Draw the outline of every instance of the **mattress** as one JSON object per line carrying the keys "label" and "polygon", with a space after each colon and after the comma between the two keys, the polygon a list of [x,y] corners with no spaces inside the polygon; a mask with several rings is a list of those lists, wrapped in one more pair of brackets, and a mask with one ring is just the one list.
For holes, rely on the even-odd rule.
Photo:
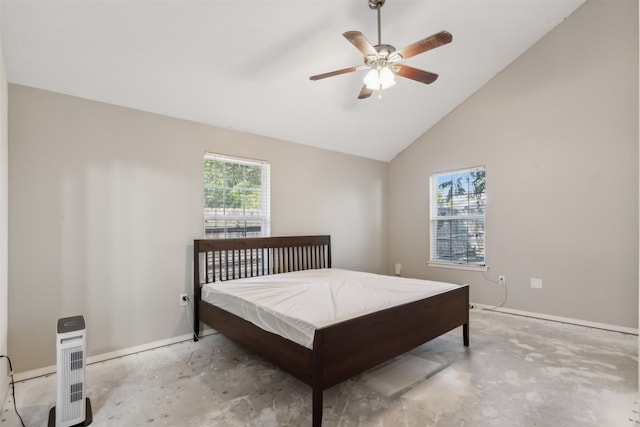
{"label": "mattress", "polygon": [[308,348],[312,349],[315,330],[370,313],[436,295],[460,287],[456,284],[382,275],[331,268],[300,271],[205,284],[202,288],[202,300],[236,315],[267,331],[277,334]]}

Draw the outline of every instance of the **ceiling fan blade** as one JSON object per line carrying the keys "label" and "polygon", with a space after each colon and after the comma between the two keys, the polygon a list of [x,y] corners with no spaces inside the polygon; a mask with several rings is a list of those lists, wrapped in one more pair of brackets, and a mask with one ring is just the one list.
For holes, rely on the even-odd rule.
{"label": "ceiling fan blade", "polygon": [[310,80],[318,80],[334,76],[348,73],[356,71],[362,68],[359,66],[352,66],[354,67],[350,67],[334,71],[321,74],[312,76],[311,75]]}
{"label": "ceiling fan blade", "polygon": [[451,42],[452,40],[452,35],[446,31],[442,31],[412,44],[401,49],[397,52],[402,56],[403,60],[419,54]]}
{"label": "ceiling fan blade", "polygon": [[438,77],[438,75],[433,73],[421,70],[416,68],[401,64],[395,64],[393,67],[394,71],[397,75],[417,81],[425,84],[429,84],[435,81]]}
{"label": "ceiling fan blade", "polygon": [[343,36],[357,48],[363,55],[368,56],[372,55],[377,57],[377,52],[373,46],[360,31],[349,31],[344,33],[343,32]]}
{"label": "ceiling fan blade", "polygon": [[374,91],[370,89],[365,85],[363,85],[358,97],[358,99],[365,99],[369,97],[370,97],[373,92]]}

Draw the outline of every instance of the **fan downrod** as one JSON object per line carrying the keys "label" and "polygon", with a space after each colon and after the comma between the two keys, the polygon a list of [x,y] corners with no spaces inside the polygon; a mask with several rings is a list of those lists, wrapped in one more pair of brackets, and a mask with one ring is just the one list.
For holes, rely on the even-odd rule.
{"label": "fan downrod", "polygon": [[382,44],[381,39],[381,9],[385,2],[385,0],[368,0],[368,4],[371,9],[377,11],[378,36],[378,45]]}

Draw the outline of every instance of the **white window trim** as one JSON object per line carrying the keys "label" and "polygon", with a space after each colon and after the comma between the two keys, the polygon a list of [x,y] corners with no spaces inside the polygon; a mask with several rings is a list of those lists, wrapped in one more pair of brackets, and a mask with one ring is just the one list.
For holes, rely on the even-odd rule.
{"label": "white window trim", "polygon": [[[262,212],[267,212],[266,216],[260,216],[263,223],[262,235],[265,237],[271,236],[270,226],[271,222],[270,199],[270,162],[265,160],[244,158],[205,151],[203,159],[218,160],[254,166],[257,165],[268,166],[268,168],[263,167],[261,171],[262,175],[261,178],[263,183],[262,193],[268,197],[262,197],[262,202],[261,206]],[[254,220],[258,217],[247,215],[226,215],[225,217],[230,219],[245,220]],[[203,214],[203,233],[206,227],[207,214]],[[202,194],[204,194],[204,189],[205,183],[203,179],[203,185]],[[205,233],[204,238],[207,238]]]}
{"label": "white window trim", "polygon": [[[437,212],[437,207],[432,203],[433,193],[433,177],[442,174],[453,174],[480,171],[486,171],[486,167],[483,165],[480,166],[436,172],[430,174],[429,185],[429,240],[430,244],[429,251],[429,258],[426,262],[428,267],[453,269],[475,271],[488,271],[489,268],[486,263],[486,235],[484,242],[485,251],[484,264],[479,264],[440,261],[431,259],[433,252],[432,244],[433,244],[431,225],[434,217]],[[486,230],[486,212],[485,215],[468,215],[467,218],[473,219],[477,219],[481,218],[485,220],[485,232]],[[459,216],[444,216],[438,218],[438,220],[455,219],[459,219]]]}
{"label": "white window trim", "polygon": [[481,271],[488,271],[489,269],[488,265],[470,264],[448,263],[437,262],[433,261],[427,261],[427,266],[430,267],[439,268],[456,269],[460,270]]}

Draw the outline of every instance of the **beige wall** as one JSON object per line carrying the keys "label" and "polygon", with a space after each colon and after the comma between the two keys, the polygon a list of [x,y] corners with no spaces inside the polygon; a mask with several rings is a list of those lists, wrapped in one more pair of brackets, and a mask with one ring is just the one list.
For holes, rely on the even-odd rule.
{"label": "beige wall", "polygon": [[[7,105],[7,82],[2,49],[2,43],[0,39],[0,354],[7,355],[8,317],[8,239],[8,211],[7,207],[8,201],[8,134],[7,130],[8,126]],[[6,359],[0,359],[0,400],[0,412],[5,402],[4,398],[8,390],[8,379],[6,375],[8,371]]]}
{"label": "beige wall", "polygon": [[9,342],[17,373],[55,364],[55,323],[61,317],[83,313],[87,321],[89,355],[95,355],[161,340],[190,332],[186,311],[178,305],[178,294],[190,291],[192,239],[203,237],[202,198],[202,163],[205,150],[271,161],[272,235],[332,234],[334,266],[381,272],[387,261],[387,163],[379,162],[95,102],[16,85],[9,85],[9,203],[9,251],[10,273]]}
{"label": "beige wall", "polygon": [[[565,21],[391,162],[389,170],[390,263],[401,261],[405,275],[471,284],[471,300],[481,304],[496,305],[502,301],[503,290],[489,281],[506,274],[508,289],[507,308],[627,327],[638,327],[638,5],[636,1],[588,1]],[[429,251],[428,206],[428,180],[431,173],[478,165],[486,165],[488,207],[487,218],[487,273],[426,267]],[[540,290],[530,289],[530,278],[542,278],[544,287]]]}

